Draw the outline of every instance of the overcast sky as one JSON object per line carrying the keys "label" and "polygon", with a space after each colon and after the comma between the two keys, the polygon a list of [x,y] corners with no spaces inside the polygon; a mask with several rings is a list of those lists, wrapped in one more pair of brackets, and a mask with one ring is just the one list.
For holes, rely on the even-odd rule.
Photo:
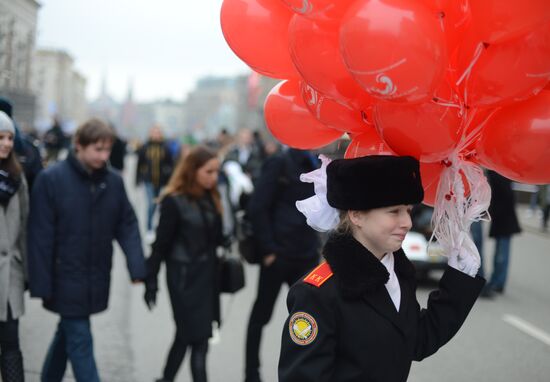
{"label": "overcast sky", "polygon": [[227,45],[222,34],[219,19],[221,0],[38,0],[42,4],[38,16],[37,46],[42,47],[64,49],[75,59],[75,67],[88,79],[87,92],[88,98],[95,98],[99,93],[102,76],[106,74],[109,93],[117,100],[125,98],[130,80],[134,82],[134,98],[141,101],[163,98],[183,99],[187,92],[192,89],[197,79],[206,75],[231,75],[248,72],[249,68],[235,56]]}

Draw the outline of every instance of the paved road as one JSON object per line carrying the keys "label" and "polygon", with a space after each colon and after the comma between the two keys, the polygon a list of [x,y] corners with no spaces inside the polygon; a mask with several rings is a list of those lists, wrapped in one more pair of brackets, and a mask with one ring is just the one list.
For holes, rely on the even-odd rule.
{"label": "paved road", "polygon": [[[535,219],[527,219],[521,211],[525,233],[513,239],[513,255],[508,286],[505,294],[494,300],[479,300],[468,320],[457,336],[436,354],[420,363],[413,363],[409,382],[509,381],[550,382],[550,289],[547,272],[550,267],[550,235],[538,233]],[[142,301],[143,287],[130,285],[123,256],[117,248],[114,264],[110,306],[107,312],[93,317],[92,322],[95,341],[95,350],[102,381],[113,382],[151,382],[160,375],[174,329],[166,289],[160,291],[158,305],[153,312],[148,312]],[[257,267],[246,266],[247,287],[235,296],[224,296],[222,301],[224,321],[219,338],[210,347],[208,365],[210,381],[242,382],[245,329],[256,286]],[[21,337],[24,354],[27,382],[39,381],[39,373],[45,352],[55,329],[57,317],[43,310],[38,300],[27,300],[27,314],[21,319]],[[265,382],[275,381],[282,323],[286,317],[285,301],[286,287],[280,295],[271,324],[265,329],[262,351],[263,373]],[[129,186],[129,194],[143,223],[145,210],[143,191]],[[430,290],[437,284],[435,280],[419,288],[419,299],[423,305]],[[191,380],[186,358],[186,364],[178,375],[178,382]],[[492,241],[486,240],[485,253],[492,254]],[[69,374],[65,380],[73,380]]]}

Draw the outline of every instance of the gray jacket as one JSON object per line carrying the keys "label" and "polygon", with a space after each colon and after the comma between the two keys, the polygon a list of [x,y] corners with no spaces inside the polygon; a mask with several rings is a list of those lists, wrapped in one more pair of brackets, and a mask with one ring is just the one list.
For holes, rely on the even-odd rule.
{"label": "gray jacket", "polygon": [[24,299],[23,297],[27,275],[26,238],[26,225],[29,207],[27,184],[23,176],[21,184],[18,191],[10,200],[6,208],[0,208],[0,321],[7,321],[8,305],[8,301],[11,308],[13,318],[16,319],[23,315],[24,311]]}

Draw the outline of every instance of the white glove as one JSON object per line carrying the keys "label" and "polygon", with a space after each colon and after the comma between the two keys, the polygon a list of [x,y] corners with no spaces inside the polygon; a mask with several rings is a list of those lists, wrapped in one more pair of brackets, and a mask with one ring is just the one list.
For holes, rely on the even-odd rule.
{"label": "white glove", "polygon": [[473,278],[477,275],[481,262],[479,253],[471,238],[466,234],[461,246],[452,250],[448,257],[448,265],[463,273],[467,274]]}

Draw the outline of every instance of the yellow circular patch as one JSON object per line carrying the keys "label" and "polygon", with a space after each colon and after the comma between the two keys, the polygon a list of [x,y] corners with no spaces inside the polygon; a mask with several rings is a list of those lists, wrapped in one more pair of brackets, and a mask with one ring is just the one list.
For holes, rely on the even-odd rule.
{"label": "yellow circular patch", "polygon": [[318,331],[318,327],[316,322],[314,318],[310,315],[304,312],[297,312],[292,315],[289,322],[289,331],[291,339],[297,344],[302,346],[307,345],[314,341],[317,335]]}

